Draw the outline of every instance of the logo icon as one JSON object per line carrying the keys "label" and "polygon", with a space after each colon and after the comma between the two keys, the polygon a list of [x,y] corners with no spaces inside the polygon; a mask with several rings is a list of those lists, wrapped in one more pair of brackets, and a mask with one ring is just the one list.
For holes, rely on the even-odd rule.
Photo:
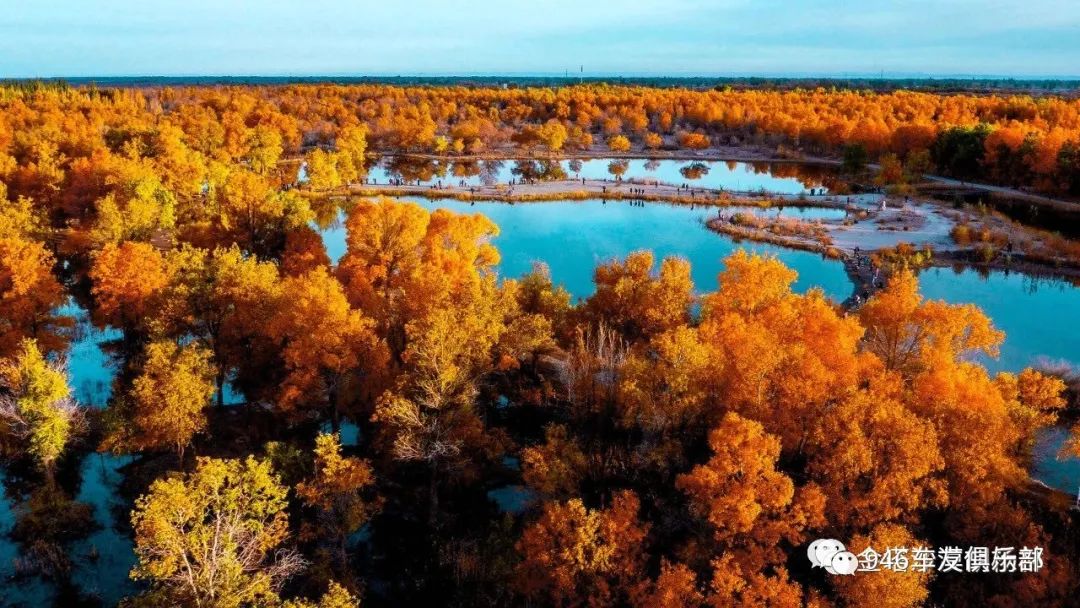
{"label": "logo icon", "polygon": [[806,551],[813,567],[823,567],[828,573],[836,575],[852,575],[858,568],[858,561],[856,556],[847,550],[844,544],[834,539],[818,539],[811,543]]}

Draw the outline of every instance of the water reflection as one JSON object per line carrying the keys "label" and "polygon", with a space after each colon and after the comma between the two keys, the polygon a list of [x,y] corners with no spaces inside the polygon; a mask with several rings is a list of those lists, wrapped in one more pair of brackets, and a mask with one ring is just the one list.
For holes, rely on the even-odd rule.
{"label": "water reflection", "polygon": [[368,179],[379,185],[404,182],[408,184],[426,186],[441,182],[468,187],[490,186],[517,180],[535,181],[577,179],[606,180],[616,178],[675,185],[690,182],[692,186],[740,192],[766,192],[782,194],[799,194],[822,188],[822,193],[833,185],[837,173],[827,166],[792,163],[717,161],[692,161],[661,159],[582,159],[560,160],[537,159],[487,160],[452,160],[402,156],[391,156],[373,160],[368,169]]}
{"label": "water reflection", "polygon": [[56,310],[56,314],[73,317],[75,321],[72,339],[67,357],[70,382],[74,397],[79,403],[100,409],[107,404],[112,392],[112,382],[117,370],[112,357],[110,346],[122,339],[122,331],[110,326],[100,329],[94,326],[89,317],[88,311],[76,302],[72,297],[65,304]]}

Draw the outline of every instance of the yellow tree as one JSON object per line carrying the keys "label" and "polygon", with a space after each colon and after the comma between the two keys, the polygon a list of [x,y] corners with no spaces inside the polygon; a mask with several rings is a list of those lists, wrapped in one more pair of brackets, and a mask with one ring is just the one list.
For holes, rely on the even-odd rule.
{"label": "yellow tree", "polygon": [[61,369],[46,360],[34,340],[25,340],[18,355],[12,360],[0,360],[0,404],[0,441],[9,453],[16,450],[29,454],[41,468],[51,475],[55,464],[69,442],[81,428],[82,414],[76,403],[71,399],[66,377]]}
{"label": "yellow tree", "polygon": [[215,391],[214,379],[216,375],[209,351],[195,344],[180,346],[170,340],[158,340],[147,345],[139,375],[134,379],[130,393],[122,402],[121,409],[129,409],[129,414],[104,441],[105,449],[128,450],[150,450],[166,448],[175,450],[182,461],[185,448],[190,444],[194,436],[206,429],[205,409],[209,406]]}
{"label": "yellow tree", "polygon": [[609,150],[613,152],[628,152],[631,148],[631,143],[629,139],[622,135],[613,135],[607,142]]}
{"label": "yellow tree", "polygon": [[878,173],[875,177],[875,183],[881,186],[885,186],[897,184],[903,181],[904,175],[903,167],[897,155],[891,153],[887,153],[880,158],[879,163],[880,168]]}
{"label": "yellow tree", "polygon": [[653,150],[658,149],[663,146],[664,141],[662,135],[650,132],[645,134],[643,139],[645,146]]}
{"label": "yellow tree", "polygon": [[331,152],[321,149],[315,149],[306,156],[305,163],[305,168],[307,176],[307,185],[314,190],[328,190],[341,186],[344,182],[338,168],[341,160],[336,152]]}
{"label": "yellow tree", "polygon": [[363,125],[349,125],[340,129],[335,140],[335,148],[338,154],[337,163],[338,175],[345,184],[354,183],[364,176],[366,171],[365,166],[367,143],[366,137],[367,131]]}
{"label": "yellow tree", "polygon": [[1061,409],[1067,404],[1063,396],[1067,386],[1061,378],[1044,374],[1029,367],[1018,374],[1004,372],[995,377],[995,383],[1008,404],[1010,416],[1019,429],[1022,444],[1017,446],[1020,451],[1028,450],[1034,442],[1035,434],[1038,430],[1055,422]]}
{"label": "yellow tree", "polygon": [[183,475],[173,475],[156,480],[136,502],[132,517],[138,562],[131,572],[132,579],[149,581],[146,601],[157,605],[188,605],[221,608],[277,604],[281,584],[304,567],[304,561],[296,552],[284,546],[289,536],[286,490],[266,463],[250,457],[244,461],[200,458],[193,472]]}
{"label": "yellow tree", "polygon": [[385,198],[374,202],[360,201],[350,213],[346,224],[348,229],[348,250],[340,262],[338,273],[354,306],[373,316],[394,355],[399,358],[405,346],[405,326],[415,315],[422,302],[414,301],[415,295],[407,294],[421,270],[424,254],[424,243],[431,215],[417,205],[395,203]]}
{"label": "yellow tree", "polygon": [[922,301],[914,275],[905,269],[893,277],[885,290],[871,298],[859,313],[867,330],[864,347],[880,358],[888,369],[895,370],[907,378],[906,406],[917,415],[932,422],[939,440],[939,450],[944,460],[953,532],[960,538],[975,541],[982,525],[994,517],[993,512],[1010,508],[1001,492],[1002,487],[1013,487],[1025,478],[1016,454],[1025,437],[1013,417],[1018,410],[982,366],[967,360],[965,356],[975,351],[993,355],[1004,336],[977,307],[970,305],[952,305],[938,301]]}
{"label": "yellow tree", "polygon": [[128,241],[119,245],[107,244],[95,257],[89,274],[93,283],[92,292],[96,302],[95,321],[100,325],[108,324],[130,331],[146,331],[146,321],[154,312],[159,303],[158,298],[170,281],[169,270],[164,257],[156,248],[147,243]]}
{"label": "yellow tree", "polygon": [[[909,567],[906,571],[897,571],[883,568],[873,572],[860,572],[853,576],[836,576],[829,578],[839,595],[848,606],[874,605],[884,608],[910,608],[922,606],[928,596],[927,586],[931,578],[931,572],[918,570]],[[869,535],[856,535],[847,543],[848,551],[858,554],[869,547],[881,554],[890,548],[909,548],[909,557],[915,548],[926,546],[901,525],[886,523],[874,527]]]}
{"label": "yellow tree", "polygon": [[706,599],[706,605],[712,608],[737,608],[750,607],[775,608],[796,608],[815,605],[803,602],[801,586],[789,579],[787,570],[782,567],[775,568],[773,574],[768,575],[743,566],[729,555],[722,555],[712,561],[713,574]]}
{"label": "yellow tree", "polygon": [[[712,399],[749,418],[759,421],[780,438],[785,450],[799,450],[811,427],[805,422],[824,415],[832,404],[857,388],[861,366],[858,350],[862,330],[856,319],[844,315],[818,289],[799,296],[790,290],[796,274],[774,258],[754,255],[740,251],[724,260],[725,269],[719,277],[720,289],[704,298],[699,338],[710,351],[707,377]],[[714,411],[710,416],[714,421],[718,417]]]}
{"label": "yellow tree", "polygon": [[815,486],[806,486],[798,492],[790,478],[775,469],[780,453],[780,442],[758,423],[729,412],[709,435],[709,445],[713,453],[708,462],[677,478],[675,486],[688,496],[692,511],[710,525],[715,542],[723,550],[731,551],[741,566],[751,571],[785,562],[786,555],[780,543],[796,546],[803,541],[806,528],[823,524],[824,497]]}
{"label": "yellow tree", "polygon": [[297,485],[296,490],[298,497],[317,512],[316,523],[309,529],[301,529],[301,536],[324,540],[328,551],[332,556],[333,565],[341,576],[348,576],[348,537],[366,524],[379,508],[381,501],[376,497],[364,496],[370,493],[375,481],[371,467],[365,460],[342,456],[338,434],[320,434],[316,439],[314,454],[314,474],[310,479]]}
{"label": "yellow tree", "polygon": [[[497,350],[509,361],[541,346],[550,326],[517,315],[516,284],[499,287],[493,269],[499,258],[489,239],[498,233],[494,223],[480,215],[459,215],[441,210],[430,213],[417,206],[385,200],[358,203],[349,216],[349,250],[338,269],[353,304],[375,316],[377,330],[389,346],[398,380],[378,401],[373,420],[378,423],[396,459],[426,464],[430,474],[431,517],[436,513],[439,472],[454,463],[453,471],[464,474],[471,459],[484,454],[496,435],[486,433],[474,407],[478,380],[495,368]],[[514,326],[522,334],[508,339],[507,326]]]}
{"label": "yellow tree", "polygon": [[358,202],[347,218],[348,251],[339,264],[338,274],[353,305],[374,318],[396,361],[400,362],[407,345],[405,326],[443,308],[483,310],[481,299],[491,297],[495,290],[493,276],[500,256],[489,240],[498,234],[497,226],[482,215],[462,216],[443,210],[430,213],[413,203],[398,203],[389,199]]}
{"label": "yellow tree", "polygon": [[392,440],[394,456],[400,460],[426,463],[431,473],[431,513],[435,513],[438,471],[449,463],[456,463],[455,469],[472,459],[491,438],[485,435],[483,424],[474,409],[478,380],[493,367],[492,350],[505,329],[499,310],[491,300],[480,306],[465,310],[448,307],[436,310],[408,325],[407,332],[408,346],[403,354],[404,372],[396,385],[379,399],[373,420],[381,425]]}
{"label": "yellow tree", "polygon": [[875,295],[860,310],[860,318],[866,329],[864,347],[878,356],[888,368],[910,374],[925,368],[938,355],[951,358],[970,352],[981,352],[994,357],[1004,334],[994,329],[989,318],[973,305],[952,305],[939,301],[924,301],[918,291],[918,283],[915,274],[905,268],[890,278],[886,289]]}
{"label": "yellow tree", "polygon": [[291,276],[298,276],[319,267],[329,268],[331,264],[325,245],[320,234],[310,227],[306,226],[289,231],[286,237],[285,247],[281,257],[281,269],[283,274]]}
{"label": "yellow tree", "polygon": [[282,139],[281,135],[276,129],[263,125],[258,125],[250,131],[248,142],[248,153],[246,159],[248,166],[256,173],[264,175],[275,169],[283,151]]}
{"label": "yellow tree", "polygon": [[653,274],[654,258],[650,251],[639,251],[630,254],[624,261],[615,260],[597,267],[594,273],[596,291],[585,303],[585,312],[596,322],[603,321],[617,329],[629,340],[651,337],[689,322],[690,307],[694,300],[689,262],[682,258],[670,257],[663,260],[658,273]]}
{"label": "yellow tree", "polygon": [[281,608],[359,608],[360,604],[359,599],[342,586],[331,580],[327,592],[323,594],[317,602],[313,602],[305,599],[300,599],[288,600],[281,605]]}
{"label": "yellow tree", "polygon": [[660,574],[647,591],[638,594],[632,601],[634,608],[691,608],[703,605],[704,598],[699,589],[695,573],[683,564],[673,564],[663,559]]}
{"label": "yellow tree", "polygon": [[289,230],[308,224],[315,217],[307,200],[294,191],[278,192],[266,177],[244,170],[233,170],[228,175],[223,184],[213,192],[217,211],[216,223],[223,236],[238,244],[244,250],[266,258],[278,253],[284,245],[285,236]]}
{"label": "yellow tree", "polygon": [[7,196],[7,187],[0,181],[0,239],[18,238],[30,240],[36,240],[48,235],[48,226],[40,208],[35,208],[32,200],[24,196],[17,197],[16,200],[9,200]]}
{"label": "yellow tree", "polygon": [[176,337],[187,335],[197,336],[211,352],[216,373],[215,381],[219,406],[223,405],[225,381],[231,372],[254,363],[265,363],[260,339],[265,332],[264,324],[272,316],[280,291],[278,267],[273,262],[261,262],[234,246],[227,248],[218,248],[212,251],[185,246],[171,252],[167,260],[170,278],[163,298],[171,333]]}
{"label": "yellow tree", "polygon": [[150,164],[140,159],[114,159],[106,169],[105,183],[111,190],[95,202],[96,217],[90,235],[93,242],[99,246],[109,243],[119,243],[126,240],[149,240],[159,231],[169,231],[175,226],[177,201],[175,196],[163,183]]}
{"label": "yellow tree", "polygon": [[1010,405],[981,365],[957,359],[938,357],[928,364],[926,370],[915,376],[910,383],[908,407],[917,414],[933,423],[939,440],[939,449],[945,463],[944,471],[948,486],[950,531],[962,541],[973,543],[984,536],[986,526],[1012,507],[1002,489],[1021,486],[1027,477],[1015,450],[1023,439],[1019,428],[1010,415]]}
{"label": "yellow tree", "polygon": [[545,443],[524,448],[521,456],[522,476],[525,483],[541,497],[561,499],[577,495],[580,483],[586,472],[587,457],[578,442],[569,433],[565,426],[551,425],[545,429]]}
{"label": "yellow tree", "polygon": [[618,398],[619,415],[623,425],[655,434],[677,429],[700,419],[708,396],[708,380],[710,350],[701,342],[695,329],[685,326],[679,326],[656,336],[646,344],[642,344],[633,350],[623,366]]}
{"label": "yellow tree", "polygon": [[807,468],[812,478],[820,484],[828,499],[830,523],[840,529],[864,530],[880,522],[914,520],[926,507],[944,507],[948,502],[947,489],[942,470],[946,464],[939,450],[939,437],[933,424],[909,411],[903,402],[903,389],[896,377],[880,369],[879,376],[871,380],[869,390],[860,391],[834,406],[827,415],[811,422],[814,428],[805,449],[810,456]]}

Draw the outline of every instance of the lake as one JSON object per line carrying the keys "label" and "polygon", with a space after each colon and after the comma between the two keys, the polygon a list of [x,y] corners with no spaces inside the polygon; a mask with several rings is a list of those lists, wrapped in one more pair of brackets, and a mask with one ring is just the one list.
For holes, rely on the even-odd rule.
{"label": "lake", "polygon": [[766,192],[778,194],[799,194],[827,187],[836,172],[832,167],[799,163],[637,159],[525,160],[483,160],[451,161],[399,156],[376,159],[368,169],[367,177],[382,185],[393,179],[404,179],[414,184],[429,185],[437,183],[456,185],[463,181],[466,187],[489,186],[527,178],[539,180],[552,179],[566,179],[613,180],[619,174],[623,180],[643,180],[736,192]]}
{"label": "lake", "polygon": [[1064,362],[1074,367],[1080,366],[1080,324],[1076,321],[1080,308],[1080,289],[1065,281],[997,271],[984,274],[968,267],[958,272],[948,268],[930,268],[919,274],[921,290],[925,297],[957,303],[971,303],[980,307],[1006,335],[999,358],[980,360],[992,371],[1014,371],[1045,362],[1055,363]]}
{"label": "lake", "polygon": [[[717,275],[722,269],[721,260],[741,247],[775,256],[799,273],[795,288],[801,292],[817,286],[835,300],[842,301],[852,293],[852,286],[840,262],[823,259],[820,255],[768,245],[751,243],[737,244],[731,239],[708,230],[702,221],[717,214],[717,208],[648,202],[639,207],[626,201],[603,201],[599,199],[537,203],[466,202],[451,200],[430,200],[418,197],[400,197],[430,210],[442,208],[461,213],[483,213],[500,226],[500,233],[493,241],[503,257],[499,269],[502,276],[516,278],[529,272],[535,262],[546,262],[555,282],[561,284],[576,298],[585,298],[593,292],[592,276],[595,266],[640,249],[651,249],[659,259],[676,254],[692,261],[692,276],[698,291],[714,291],[717,286]],[[321,231],[328,254],[335,263],[346,251],[346,231],[340,221]],[[785,207],[782,214],[806,219],[843,217],[845,211],[836,209]],[[747,209],[752,212],[776,215],[776,210]],[[726,214],[737,208],[724,208]]]}

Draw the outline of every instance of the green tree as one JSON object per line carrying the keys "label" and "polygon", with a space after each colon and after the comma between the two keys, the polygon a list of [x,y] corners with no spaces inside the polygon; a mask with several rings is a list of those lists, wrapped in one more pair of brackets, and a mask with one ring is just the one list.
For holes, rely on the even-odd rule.
{"label": "green tree", "polygon": [[852,175],[856,175],[862,173],[865,169],[868,159],[868,155],[865,147],[859,143],[855,143],[844,146],[843,155],[842,168],[845,173]]}
{"label": "green tree", "polygon": [[981,174],[983,159],[985,155],[985,142],[991,128],[983,123],[975,127],[956,127],[940,132],[931,150],[931,155],[934,162],[941,171],[951,176],[963,179],[968,179],[976,177]]}

